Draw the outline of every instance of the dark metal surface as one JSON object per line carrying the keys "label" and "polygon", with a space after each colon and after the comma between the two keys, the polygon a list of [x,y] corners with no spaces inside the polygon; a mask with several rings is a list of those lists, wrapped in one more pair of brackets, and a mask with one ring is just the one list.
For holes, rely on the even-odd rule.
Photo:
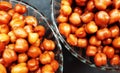
{"label": "dark metal surface", "polygon": [[[63,49],[63,53],[64,55],[63,54],[64,58],[64,73],[120,73],[118,72],[108,71],[104,71],[94,68],[89,67],[88,65],[83,63],[78,60],[73,56],[69,53],[71,52],[68,52],[64,46],[65,45],[62,45]],[[27,2],[38,9],[38,11],[42,12],[42,14],[43,12],[45,16],[50,20],[51,20],[50,17],[51,10],[50,9],[50,0],[23,0]]]}

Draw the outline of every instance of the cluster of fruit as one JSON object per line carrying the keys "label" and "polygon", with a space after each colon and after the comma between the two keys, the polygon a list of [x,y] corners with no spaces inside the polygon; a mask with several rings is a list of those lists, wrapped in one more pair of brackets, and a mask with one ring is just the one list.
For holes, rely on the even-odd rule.
{"label": "cluster of fruit", "polygon": [[108,61],[111,65],[119,65],[120,63],[120,42],[120,27],[119,23],[120,17],[120,9],[119,11],[120,5],[120,1],[118,0],[61,0],[60,9],[60,13],[57,18],[59,32],[64,36],[66,41],[72,46],[78,47],[78,49],[83,49],[83,47],[86,51],[86,56],[88,57],[92,57],[96,66],[100,66],[107,65]]}
{"label": "cluster of fruit", "polygon": [[44,38],[46,30],[45,32],[45,30],[46,28],[42,25],[39,24],[37,18],[31,15],[27,15],[25,14],[27,11],[27,7],[21,4],[15,4],[15,6],[12,6],[12,4],[8,2],[4,1],[0,1],[0,73],[8,73],[6,72],[15,73],[55,73],[59,67],[59,63],[58,62],[55,58],[55,54],[53,51],[56,47],[56,45],[54,41],[50,39]]}

